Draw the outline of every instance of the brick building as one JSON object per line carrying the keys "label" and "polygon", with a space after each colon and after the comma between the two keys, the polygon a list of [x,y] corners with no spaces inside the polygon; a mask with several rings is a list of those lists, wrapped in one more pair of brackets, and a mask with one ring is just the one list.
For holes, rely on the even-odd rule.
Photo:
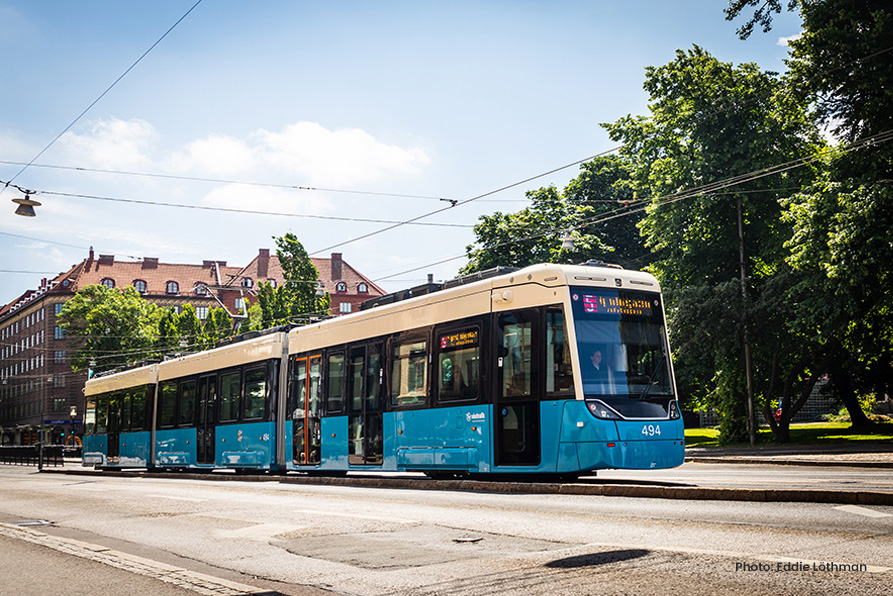
{"label": "brick building", "polygon": [[[200,319],[204,319],[212,308],[224,305],[230,313],[239,312],[243,300],[249,305],[255,301],[254,292],[258,283],[267,282],[279,285],[285,281],[277,259],[263,248],[247,267],[231,267],[224,261],[205,261],[201,264],[163,264],[156,258],[144,258],[138,261],[121,261],[110,255],[95,256],[91,248],[88,258],[52,279],[44,279],[36,290],[28,290],[10,303],[0,307],[0,443],[5,444],[21,444],[39,441],[59,443],[63,433],[71,433],[72,406],[76,408],[76,424],[80,427],[83,410],[83,387],[87,375],[70,371],[69,358],[73,346],[56,320],[64,304],[82,288],[96,283],[112,288],[134,287],[148,300],[162,307],[180,307],[192,303]],[[343,261],[340,253],[333,253],[331,259],[313,258],[313,263],[320,272],[320,284],[331,296],[331,315],[356,311],[359,302],[385,293],[367,278]]]}

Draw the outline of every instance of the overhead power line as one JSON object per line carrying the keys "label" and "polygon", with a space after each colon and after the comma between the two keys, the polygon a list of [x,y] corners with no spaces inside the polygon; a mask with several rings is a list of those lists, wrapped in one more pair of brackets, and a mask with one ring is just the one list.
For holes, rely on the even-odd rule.
{"label": "overhead power line", "polygon": [[15,165],[27,165],[31,167],[97,173],[143,177],[198,182],[205,182],[219,184],[230,184],[304,191],[339,193],[365,195],[384,197],[422,199],[436,201],[448,201],[452,199],[434,196],[347,189],[326,188],[322,187],[271,183],[255,181],[177,175],[154,173],[111,170],[73,166],[68,166],[19,162],[7,160],[0,160],[0,164]]}
{"label": "overhead power line", "polygon": [[[639,200],[609,212],[587,219],[569,229],[576,230],[645,211],[649,205],[661,206],[705,195],[723,196],[736,193],[718,192],[728,188],[808,165],[819,160],[887,142],[893,140],[893,129],[858,140],[848,145],[834,147],[808,155],[798,159],[707,184],[696,188],[669,195]],[[376,283],[462,258],[468,256],[463,253],[374,279]],[[538,238],[550,234],[566,231],[569,227],[563,226],[540,231],[522,238],[516,238],[487,247],[491,249]]]}
{"label": "overhead power line", "polygon": [[[49,195],[115,202],[175,208],[190,209],[257,215],[304,218],[365,223],[374,223],[393,224],[401,222],[393,220],[351,217],[317,215],[313,214],[301,214],[218,207],[154,201],[121,198],[41,190],[30,193],[35,194]],[[419,222],[414,225],[442,227],[472,228],[474,224],[435,223],[430,222]]]}

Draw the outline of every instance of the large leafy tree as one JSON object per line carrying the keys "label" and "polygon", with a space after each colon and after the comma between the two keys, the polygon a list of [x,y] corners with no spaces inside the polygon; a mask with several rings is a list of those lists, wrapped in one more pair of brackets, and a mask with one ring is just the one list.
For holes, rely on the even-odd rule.
{"label": "large leafy tree", "polygon": [[[813,333],[833,355],[832,379],[856,426],[869,423],[859,406],[856,393],[872,389],[881,395],[889,390],[893,373],[893,314],[887,289],[893,277],[893,200],[890,177],[893,166],[891,135],[893,122],[893,6],[882,0],[791,0],[786,8],[798,11],[803,20],[803,36],[791,42],[788,79],[790,94],[812,103],[817,117],[830,126],[840,142],[839,152],[827,161],[821,177],[790,200],[787,217],[797,232],[789,243],[791,264],[803,278],[797,289],[797,328]],[[771,27],[771,15],[784,9],[780,0],[733,0],[726,11],[728,19],[738,18],[749,5],[757,7],[753,15],[738,31],[746,39],[757,23],[767,30]]]}
{"label": "large leafy tree", "polygon": [[284,236],[274,238],[277,248],[276,252],[285,280],[282,285],[275,287],[268,283],[259,284],[258,301],[261,313],[260,320],[256,325],[261,328],[267,328],[288,323],[304,324],[315,318],[327,315],[330,301],[328,295],[318,295],[319,272],[313,264],[303,246],[294,234],[288,233]]}
{"label": "large leafy tree", "polygon": [[72,336],[81,338],[81,343],[72,360],[72,369],[76,371],[91,369],[97,372],[108,370],[151,357],[154,351],[158,328],[158,310],[156,306],[144,300],[131,285],[123,289],[110,289],[98,284],[85,287],[66,303],[62,309],[60,325]]}
{"label": "large leafy tree", "polygon": [[[780,272],[784,261],[784,241],[791,236],[789,224],[782,220],[782,200],[797,190],[812,173],[803,169],[767,176],[766,169],[810,154],[819,143],[804,106],[783,94],[778,75],[761,71],[755,64],[734,65],[721,62],[698,46],[679,52],[668,65],[647,68],[644,87],[650,96],[649,117],[627,117],[605,126],[614,140],[623,142],[622,155],[632,166],[635,199],[651,201],[641,227],[647,244],[655,253],[651,267],[667,293],[681,387],[692,404],[715,406],[720,413],[723,441],[743,440],[746,435],[746,389],[744,345],[754,345],[755,364],[765,361],[755,352],[771,344],[755,345],[750,312],[767,282]],[[769,385],[769,371],[757,369],[755,390]],[[741,278],[742,237],[744,252],[744,282]]]}
{"label": "large leafy tree", "polygon": [[[615,217],[628,210],[625,206],[631,201],[631,191],[626,187],[629,177],[619,156],[607,156],[582,164],[580,175],[569,183],[563,192],[552,186],[525,193],[531,204],[516,213],[497,212],[482,216],[475,228],[475,243],[466,248],[468,262],[461,272],[470,273],[499,266],[521,267],[537,263],[578,263],[592,259],[605,260],[630,267],[642,268],[648,254],[635,227],[636,217]],[[562,248],[563,238],[573,237],[573,248]]]}

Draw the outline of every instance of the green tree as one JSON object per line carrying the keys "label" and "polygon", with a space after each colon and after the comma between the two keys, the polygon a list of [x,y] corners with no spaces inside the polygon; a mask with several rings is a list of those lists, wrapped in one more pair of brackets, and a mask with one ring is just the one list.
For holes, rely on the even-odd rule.
{"label": "green tree", "polygon": [[305,324],[311,319],[327,315],[329,307],[329,295],[317,295],[319,273],[302,245],[294,234],[288,233],[284,236],[274,238],[277,248],[276,253],[286,282],[276,288],[268,283],[261,283],[257,294],[261,312],[259,328],[267,328],[288,323]]}
{"label": "green tree", "polygon": [[[746,438],[746,383],[743,345],[764,348],[744,339],[753,321],[749,314],[764,288],[785,261],[784,241],[792,236],[789,224],[782,219],[782,199],[794,193],[812,173],[801,169],[770,176],[755,173],[812,153],[818,145],[817,135],[808,118],[805,107],[781,93],[780,78],[749,63],[736,66],[721,62],[697,46],[688,51],[677,51],[675,60],[664,66],[647,68],[644,87],[650,96],[650,117],[627,117],[605,126],[614,140],[623,142],[621,154],[631,166],[634,198],[651,201],[640,227],[653,253],[652,268],[667,294],[671,331],[677,351],[679,383],[691,403],[716,407],[721,416],[721,438],[728,443]],[[741,281],[741,235],[737,221],[740,208],[744,242],[746,284]],[[756,370],[755,378],[768,379],[768,371]]]}
{"label": "green tree", "polygon": [[107,288],[98,284],[85,287],[63,306],[59,324],[72,336],[81,338],[81,343],[72,360],[72,369],[76,371],[91,369],[100,372],[151,357],[153,353],[157,334],[158,314],[156,306],[144,300],[134,288],[129,286],[121,290]]}
{"label": "green tree", "polygon": [[212,348],[217,342],[233,335],[234,330],[233,321],[224,308],[212,308],[209,312],[203,326],[204,348]]}
{"label": "green tree", "polygon": [[[461,273],[470,273],[500,266],[522,267],[537,263],[579,263],[591,259],[604,260],[630,267],[643,267],[643,256],[648,254],[635,228],[636,217],[610,217],[620,214],[631,199],[631,191],[626,187],[629,177],[619,156],[608,156],[582,164],[580,175],[569,183],[562,193],[552,186],[525,193],[531,204],[516,213],[496,213],[481,216],[475,228],[475,243],[466,247],[468,262]],[[572,230],[573,249],[562,249],[562,240]]]}
{"label": "green tree", "polygon": [[[873,390],[880,395],[890,391],[893,381],[893,318],[887,289],[893,275],[893,197],[889,174],[893,169],[893,151],[890,144],[893,116],[893,6],[883,0],[825,0],[821,2],[794,0],[787,3],[788,10],[797,10],[803,20],[803,36],[790,42],[788,87],[793,95],[814,104],[817,118],[831,125],[840,142],[840,152],[826,162],[821,177],[790,200],[787,217],[797,232],[789,243],[791,265],[803,276],[797,290],[799,308],[796,318],[798,328],[814,333],[832,354],[832,379],[855,425],[869,424],[856,396],[859,391]],[[769,30],[772,14],[782,11],[781,1],[734,0],[726,10],[728,20],[738,18],[747,6],[758,6],[754,14],[738,31],[743,39],[750,35],[756,23]],[[858,151],[845,150],[853,143],[861,143]]]}

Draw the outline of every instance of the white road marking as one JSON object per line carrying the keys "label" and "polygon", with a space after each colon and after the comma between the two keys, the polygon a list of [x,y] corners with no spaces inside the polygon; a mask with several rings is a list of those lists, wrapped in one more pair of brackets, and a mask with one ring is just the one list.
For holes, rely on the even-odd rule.
{"label": "white road marking", "polygon": [[893,514],[885,513],[854,505],[845,505],[843,506],[836,506],[835,509],[867,517],[876,518],[891,517]]}

